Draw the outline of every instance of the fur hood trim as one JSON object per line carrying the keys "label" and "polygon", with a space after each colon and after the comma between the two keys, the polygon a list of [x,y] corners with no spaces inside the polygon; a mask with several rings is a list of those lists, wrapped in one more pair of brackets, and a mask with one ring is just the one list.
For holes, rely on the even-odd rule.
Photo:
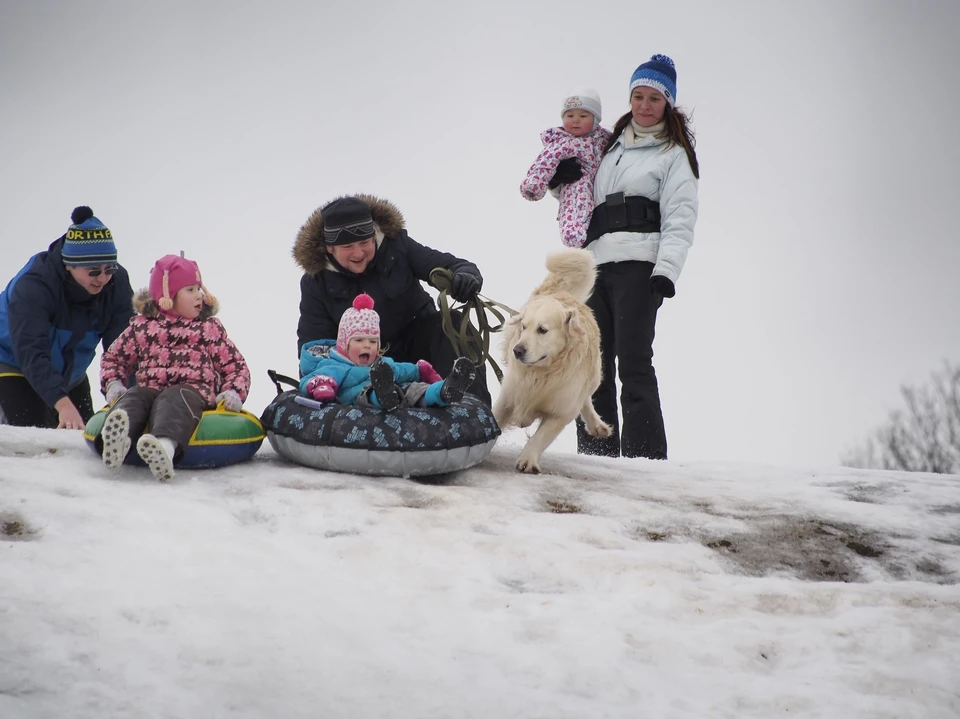
{"label": "fur hood trim", "polygon": [[[133,307],[136,312],[146,317],[153,318],[158,318],[165,316],[158,306],[156,301],[151,295],[148,288],[143,288],[136,293],[133,299]],[[205,303],[197,319],[204,320],[217,314],[219,310],[219,305],[215,298],[213,304],[209,306]]]}
{"label": "fur hood trim", "polygon": [[[329,201],[313,212],[298,232],[292,251],[293,258],[305,273],[315,275],[330,266],[327,260],[327,253],[323,238],[323,223],[321,215],[322,208],[328,205]],[[384,237],[392,237],[404,228],[404,218],[398,208],[388,200],[367,194],[344,195],[355,196],[370,205],[372,217],[377,233],[378,246]]]}

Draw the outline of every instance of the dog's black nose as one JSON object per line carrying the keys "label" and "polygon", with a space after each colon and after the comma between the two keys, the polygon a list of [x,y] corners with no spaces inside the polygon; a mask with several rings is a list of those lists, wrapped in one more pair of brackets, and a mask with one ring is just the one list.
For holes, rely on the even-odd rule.
{"label": "dog's black nose", "polygon": [[525,347],[518,345],[514,347],[513,352],[514,356],[518,359],[520,359],[524,356],[525,352]]}

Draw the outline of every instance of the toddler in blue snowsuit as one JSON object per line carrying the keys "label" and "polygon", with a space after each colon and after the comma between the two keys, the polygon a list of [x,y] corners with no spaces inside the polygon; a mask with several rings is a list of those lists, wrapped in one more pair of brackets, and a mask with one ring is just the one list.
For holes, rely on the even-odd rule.
{"label": "toddler in blue snowsuit", "polygon": [[396,362],[390,358],[380,356],[379,332],[379,316],[374,310],[374,301],[369,295],[361,294],[354,300],[352,308],[345,311],[340,321],[337,340],[324,339],[306,343],[301,350],[300,365],[301,380],[299,385],[300,393],[319,401],[374,407],[390,410],[400,407],[441,407],[461,401],[466,390],[475,380],[476,370],[467,358],[457,358],[449,377],[445,381],[425,359],[416,363]]}

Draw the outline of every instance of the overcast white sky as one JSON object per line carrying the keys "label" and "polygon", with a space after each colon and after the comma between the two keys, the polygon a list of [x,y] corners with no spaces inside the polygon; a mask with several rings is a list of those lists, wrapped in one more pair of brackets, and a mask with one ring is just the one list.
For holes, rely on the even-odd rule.
{"label": "overcast white sky", "polygon": [[[677,61],[679,103],[694,112],[702,174],[698,234],[677,289],[659,316],[656,358],[672,459],[755,459],[769,463],[830,464],[898,404],[898,385],[922,381],[946,358],[960,360],[960,245],[954,225],[960,153],[954,122],[960,103],[960,51],[950,36],[960,25],[960,4],[953,2],[662,3],[608,2],[363,3],[249,2],[82,3],[0,0],[0,195],[4,203],[0,283],[66,229],[73,206],[88,203],[114,234],[135,286],[144,286],[155,258],[182,249],[199,262],[207,285],[222,300],[221,318],[251,365],[255,382],[247,407],[258,414],[273,396],[266,369],[295,374],[299,274],[289,254],[296,232],[311,211],[337,194],[376,193],[397,203],[415,240],[474,260],[486,278],[485,293],[516,307],[542,277],[544,256],[560,246],[551,199],[534,205],[520,198],[517,186],[539,149],[538,132],[558,122],[559,99],[573,87],[592,84],[600,93],[608,128],[627,107],[627,84],[634,67],[659,51]],[[557,446],[575,446],[570,430]]]}

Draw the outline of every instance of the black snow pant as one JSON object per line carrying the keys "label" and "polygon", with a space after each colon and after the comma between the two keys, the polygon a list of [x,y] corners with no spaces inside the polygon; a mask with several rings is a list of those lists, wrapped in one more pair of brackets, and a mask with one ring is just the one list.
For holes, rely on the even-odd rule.
{"label": "black snow pant", "polygon": [[[587,455],[637,457],[667,459],[667,444],[656,376],[652,361],[657,312],[663,301],[662,297],[651,293],[650,280],[654,265],[648,262],[629,261],[600,264],[593,294],[587,303],[594,313],[601,332],[602,383],[593,396],[593,404],[600,417],[615,429],[609,438],[596,438],[588,435],[581,419],[577,419],[578,453]],[[616,369],[619,373],[622,390],[620,399],[623,421],[619,423],[616,390]]]}
{"label": "black snow pant", "polygon": [[[43,399],[37,394],[24,376],[15,374],[6,374],[0,377],[0,407],[5,423],[14,426],[48,428],[56,429],[59,423],[59,414],[54,408],[47,406]],[[67,395],[76,407],[85,424],[94,414],[89,381],[86,376],[77,385],[68,391]]]}
{"label": "black snow pant", "polygon": [[[442,330],[442,317],[438,312],[415,319],[405,328],[399,338],[392,341],[385,354],[396,361],[415,363],[421,359],[426,359],[442,377],[446,378],[450,373],[457,356],[452,343]],[[487,385],[486,365],[477,368],[475,383],[467,390],[489,405],[492,401]],[[462,317],[460,312],[453,310],[450,315],[454,326],[458,328]]]}
{"label": "black snow pant", "polygon": [[[155,437],[172,439],[177,445],[174,462],[178,461],[198,426],[204,410],[210,408],[203,396],[195,388],[185,385],[176,385],[162,390],[134,387],[126,391],[112,407],[110,413],[122,409],[127,412],[130,426],[129,435],[132,441],[131,451],[135,451],[136,440],[147,430]],[[97,450],[102,454],[102,439],[98,436],[96,440]]]}

